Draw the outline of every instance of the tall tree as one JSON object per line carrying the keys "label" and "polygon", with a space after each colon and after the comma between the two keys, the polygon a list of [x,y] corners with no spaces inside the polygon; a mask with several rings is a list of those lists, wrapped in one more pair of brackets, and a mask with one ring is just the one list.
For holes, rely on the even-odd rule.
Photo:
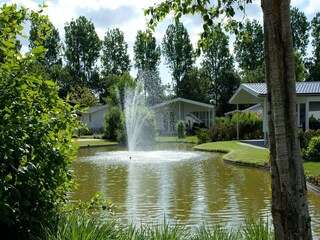
{"label": "tall tree", "polygon": [[[207,34],[209,38],[208,42],[206,46],[203,50],[203,60],[201,64],[206,74],[207,78],[211,80],[211,89],[210,94],[216,105],[216,106],[222,106],[226,104],[221,101],[229,101],[221,97],[223,93],[221,90],[225,82],[225,73],[233,69],[234,67],[233,62],[233,58],[230,53],[229,48],[229,37],[222,31],[221,27],[217,25],[213,25],[209,30]],[[218,108],[218,114],[223,114],[223,109]],[[234,86],[229,86],[233,88],[233,89],[238,87],[238,83]],[[232,84],[232,81],[228,83]]]}
{"label": "tall tree", "polygon": [[73,84],[78,84],[82,86],[92,87],[94,88],[97,84],[96,74],[97,70],[96,67],[96,63],[100,55],[101,46],[101,42],[96,32],[94,24],[84,16],[81,16],[75,20],[73,20],[65,25],[65,51],[66,63],[73,79]]}
{"label": "tall tree", "polygon": [[158,103],[162,100],[163,96],[163,89],[161,85],[161,81],[158,70],[158,67],[160,63],[161,51],[159,46],[157,46],[155,37],[153,36],[151,31],[143,32],[139,30],[137,34],[133,49],[134,51],[134,58],[135,66],[138,70],[138,78],[142,83],[144,87],[144,91],[147,98],[147,103],[151,105]]}
{"label": "tall tree", "polygon": [[193,52],[193,48],[187,30],[182,23],[175,23],[177,24],[172,24],[167,27],[166,33],[163,40],[162,46],[162,50],[165,57],[166,63],[169,67],[172,72],[173,84],[173,88],[176,96],[179,97],[180,95],[180,88],[181,88],[180,84],[181,80],[187,73],[191,68],[194,62]]}
{"label": "tall tree", "polygon": [[292,34],[294,51],[296,51],[300,52],[302,56],[306,56],[306,49],[309,42],[309,36],[310,24],[307,19],[304,13],[297,8],[295,7],[291,7],[290,10],[290,15]]}
{"label": "tall tree", "polygon": [[211,82],[203,68],[192,67],[182,79],[181,84],[180,97],[186,98],[197,101],[206,103],[210,103],[209,102],[212,96],[211,95]]}
{"label": "tall tree", "polygon": [[[306,184],[303,168],[301,154],[298,139],[298,135],[296,117],[296,105],[295,73],[292,36],[290,21],[290,0],[262,0],[261,3],[264,19],[264,45],[268,102],[268,119],[272,188],[272,211],[275,234],[275,239],[312,239],[310,219],[308,208]],[[239,9],[244,9],[242,1],[232,0],[218,0],[217,4],[211,3],[207,5],[208,1],[192,1],[168,0],[146,10],[145,13],[153,15],[149,23],[152,28],[169,13],[173,11],[177,22],[183,14],[193,13],[198,13],[202,16],[204,23],[204,32],[200,35],[202,40],[200,46],[204,46],[207,35],[206,31],[213,23],[213,18],[221,17],[228,20],[227,25],[230,28],[237,28],[240,24],[233,18],[235,14],[234,6],[235,2],[239,4]],[[248,0],[244,2],[252,2]]]}
{"label": "tall tree", "polygon": [[130,60],[129,56],[127,52],[128,48],[128,44],[125,41],[123,32],[118,28],[108,30],[104,38],[103,45],[101,60],[102,64],[102,73],[104,77],[106,77],[111,74],[118,75],[118,76],[122,75],[125,71],[130,71],[131,66],[130,64]]}
{"label": "tall tree", "polygon": [[242,34],[236,35],[236,41],[235,39],[234,49],[236,53],[236,61],[238,62],[241,69],[242,82],[265,82],[264,65],[264,61],[263,40],[264,36],[262,27],[260,23],[256,20],[251,21],[247,19],[245,23],[241,30]]}
{"label": "tall tree", "polygon": [[45,36],[44,48],[46,49],[44,58],[39,58],[38,60],[42,65],[44,67],[48,70],[52,69],[56,65],[62,65],[61,52],[62,46],[58,29],[54,27],[54,25],[50,22],[48,18],[42,18],[41,22],[34,20],[31,23],[31,27],[29,37],[29,46],[30,50],[31,50],[39,46],[39,33],[38,33],[40,25],[47,26],[43,30],[42,36]]}
{"label": "tall tree", "polygon": [[313,56],[310,60],[308,68],[309,72],[308,81],[320,81],[320,13],[317,13],[315,17],[312,19],[311,24],[311,34],[313,38],[312,42],[313,50]]}

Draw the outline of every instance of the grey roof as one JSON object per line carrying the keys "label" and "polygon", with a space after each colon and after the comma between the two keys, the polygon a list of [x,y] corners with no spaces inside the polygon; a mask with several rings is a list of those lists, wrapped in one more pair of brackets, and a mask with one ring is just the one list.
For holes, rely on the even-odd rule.
{"label": "grey roof", "polygon": [[[296,90],[297,94],[320,94],[320,82],[297,82],[296,85]],[[267,88],[266,83],[245,83],[247,84],[242,84],[242,85],[255,92],[259,95],[266,95],[267,93]]]}
{"label": "grey roof", "polygon": [[[240,86],[229,100],[229,103],[234,104],[253,103],[257,103],[262,102],[262,101],[261,97],[265,97],[267,94],[267,87],[266,83],[244,83],[246,84],[241,84]],[[320,82],[297,82],[296,85],[296,92],[298,96],[312,95],[316,95],[320,96]]]}
{"label": "grey roof", "polygon": [[155,105],[150,108],[154,109],[160,107],[161,107],[177,102],[183,102],[204,107],[211,108],[215,107],[214,106],[210,104],[200,102],[179,97],[177,98],[163,102],[159,104]]}
{"label": "grey roof", "polygon": [[87,111],[85,112],[88,113],[93,113],[99,111],[103,109],[106,109],[107,108],[107,104],[103,105],[101,105],[97,106],[89,107]]}

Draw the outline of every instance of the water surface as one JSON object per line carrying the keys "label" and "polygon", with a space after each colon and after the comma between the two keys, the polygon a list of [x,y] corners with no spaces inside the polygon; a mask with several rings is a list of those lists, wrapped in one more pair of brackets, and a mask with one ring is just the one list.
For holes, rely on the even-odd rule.
{"label": "water surface", "polygon": [[[209,225],[221,225],[231,227],[239,227],[244,221],[261,216],[270,220],[271,196],[270,175],[267,171],[230,165],[224,163],[220,154],[190,151],[190,146],[183,144],[162,144],[152,151],[145,151],[128,152],[118,147],[99,147],[79,150],[79,157],[73,164],[76,180],[79,185],[78,189],[72,193],[72,200],[89,200],[96,192],[100,192],[117,205],[121,206],[121,210],[116,214],[122,218],[140,223],[158,223],[163,221],[164,217],[172,223],[176,222],[189,226],[193,226],[205,223]],[[320,195],[309,193],[308,195],[313,228],[320,238]],[[175,151],[167,150],[174,147]]]}

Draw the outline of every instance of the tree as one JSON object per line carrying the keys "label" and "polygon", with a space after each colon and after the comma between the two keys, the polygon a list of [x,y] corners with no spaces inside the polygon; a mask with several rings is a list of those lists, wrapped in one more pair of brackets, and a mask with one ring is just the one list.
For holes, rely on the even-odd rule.
{"label": "tree", "polygon": [[320,13],[317,13],[315,17],[312,19],[311,23],[311,27],[312,31],[311,34],[313,38],[312,42],[313,50],[313,55],[312,59],[310,59],[308,68],[309,72],[308,81],[320,81]]}
{"label": "tree", "polygon": [[172,72],[173,84],[173,88],[176,96],[179,97],[180,95],[181,88],[180,84],[181,80],[187,73],[191,68],[194,62],[193,52],[193,48],[187,30],[182,23],[173,24],[169,25],[166,31],[163,41],[162,46],[162,50],[166,60],[166,63],[169,67]]}
{"label": "tree", "polygon": [[251,20],[246,20],[245,24],[241,29],[241,34],[236,35],[236,41],[235,39],[234,49],[236,53],[236,61],[238,62],[241,69],[242,82],[265,82],[264,62],[263,40],[264,36],[262,27],[257,20],[249,21]]}
{"label": "tree", "polygon": [[129,56],[127,52],[128,48],[128,44],[125,41],[123,32],[118,28],[108,30],[104,38],[103,45],[101,60],[102,64],[102,73],[104,77],[112,74],[120,76],[125,73],[123,72],[130,71],[131,66]]}
{"label": "tree", "polygon": [[234,81],[233,82],[234,78],[227,79],[226,76],[230,77],[229,72],[234,70],[233,62],[233,58],[229,51],[229,37],[222,31],[221,27],[217,25],[213,25],[208,31],[209,40],[207,44],[203,49],[203,60],[201,64],[203,68],[207,78],[211,80],[211,88],[210,95],[214,102],[217,108],[219,115],[223,114],[224,108],[221,106],[226,106],[228,100],[230,100],[225,97],[230,97],[230,93],[223,96],[226,92],[222,90],[227,80],[229,84],[236,84],[228,87],[235,89],[239,86],[239,82]]}
{"label": "tree", "polygon": [[82,87],[78,85],[79,86],[71,86],[69,93],[69,101],[75,103],[73,104],[77,104],[82,108],[90,107],[98,105],[98,100],[89,88],[85,87]]}
{"label": "tree", "polygon": [[210,90],[211,82],[207,75],[205,73],[204,69],[199,69],[196,67],[192,67],[182,79],[181,82],[181,86],[180,97],[186,98],[197,101],[206,103],[210,103],[209,102],[211,98]]}
{"label": "tree", "polygon": [[49,225],[55,220],[58,214],[59,205],[67,200],[67,193],[73,187],[70,181],[72,176],[70,167],[73,156],[72,137],[75,130],[76,122],[71,106],[60,99],[57,93],[58,89],[55,83],[38,74],[35,64],[39,58],[43,58],[46,52],[44,45],[47,36],[43,35],[47,25],[38,25],[38,44],[28,55],[22,55],[16,48],[16,39],[23,36],[22,30],[24,25],[34,21],[41,22],[45,18],[37,12],[30,11],[24,8],[19,8],[15,5],[8,6],[4,3],[0,9],[0,18],[1,26],[6,31],[0,31],[0,51],[3,60],[0,64],[0,157],[1,161],[0,174],[0,228],[5,230],[0,233],[0,239],[28,239],[35,236],[41,237],[40,224]]}
{"label": "tree", "polygon": [[306,49],[309,42],[309,36],[310,24],[307,19],[304,13],[297,8],[295,7],[291,7],[290,10],[290,15],[292,34],[294,51],[296,51],[300,52],[302,56],[306,56]]}
{"label": "tree", "polygon": [[299,82],[305,81],[305,66],[303,62],[302,57],[300,52],[295,51],[294,53],[294,57],[295,69],[296,81]]}
{"label": "tree", "polygon": [[160,63],[161,51],[159,46],[157,46],[155,38],[150,31],[142,32],[143,31],[138,31],[134,45],[133,49],[134,51],[134,56],[135,66],[138,70],[138,80],[142,81],[144,88],[145,95],[147,96],[147,103],[153,105],[160,102],[163,96],[163,91],[161,85],[161,80],[159,75],[158,68]]}
{"label": "tree", "polygon": [[[296,118],[296,111],[295,98],[296,94],[295,85],[295,73],[292,36],[290,22],[290,0],[262,0],[261,2],[264,18],[264,48],[265,56],[268,108],[269,106],[268,118],[270,153],[272,188],[272,211],[275,234],[275,239],[312,239],[310,220],[306,192],[306,184],[298,138]],[[221,17],[221,19],[228,20],[226,27],[238,33],[238,28],[241,24],[232,17],[235,16],[234,3],[238,3],[238,8],[244,10],[243,1],[236,1],[218,0],[216,4],[205,4],[209,1],[183,1],[174,0],[163,2],[146,10],[144,14],[151,14],[152,18],[149,22],[150,27],[152,28],[169,13],[173,11],[177,22],[183,14],[189,14],[200,13],[204,22],[204,31],[200,36],[200,47],[206,46],[207,38],[207,31],[213,23],[213,18]]]}
{"label": "tree", "polygon": [[85,18],[84,16],[80,16],[79,18],[70,22],[65,24],[65,51],[66,63],[73,79],[73,84],[78,84],[82,86],[91,87],[95,88],[98,83],[98,79],[96,79],[96,75],[97,69],[94,67],[100,55],[101,46],[101,42],[97,34],[93,23]]}

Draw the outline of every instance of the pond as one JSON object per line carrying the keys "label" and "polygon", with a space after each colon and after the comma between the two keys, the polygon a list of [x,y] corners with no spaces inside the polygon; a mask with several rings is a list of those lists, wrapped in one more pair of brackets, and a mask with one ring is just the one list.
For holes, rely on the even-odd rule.
{"label": "pond", "polygon": [[[147,151],[128,152],[119,147],[100,147],[83,149],[79,149],[79,157],[73,164],[76,180],[80,187],[71,194],[72,200],[89,200],[97,191],[101,193],[121,208],[116,214],[123,219],[140,223],[160,223],[165,219],[171,223],[177,223],[189,226],[194,226],[203,223],[210,225],[221,225],[236,228],[243,224],[245,220],[262,217],[271,220],[271,189],[270,175],[268,171],[225,164],[221,154],[216,154],[192,151],[190,145],[182,144],[158,144],[156,149],[147,149]],[[320,196],[309,191],[308,195],[309,207],[312,217],[312,224],[314,233],[320,237]],[[175,149],[175,151],[168,151],[168,149]]]}

